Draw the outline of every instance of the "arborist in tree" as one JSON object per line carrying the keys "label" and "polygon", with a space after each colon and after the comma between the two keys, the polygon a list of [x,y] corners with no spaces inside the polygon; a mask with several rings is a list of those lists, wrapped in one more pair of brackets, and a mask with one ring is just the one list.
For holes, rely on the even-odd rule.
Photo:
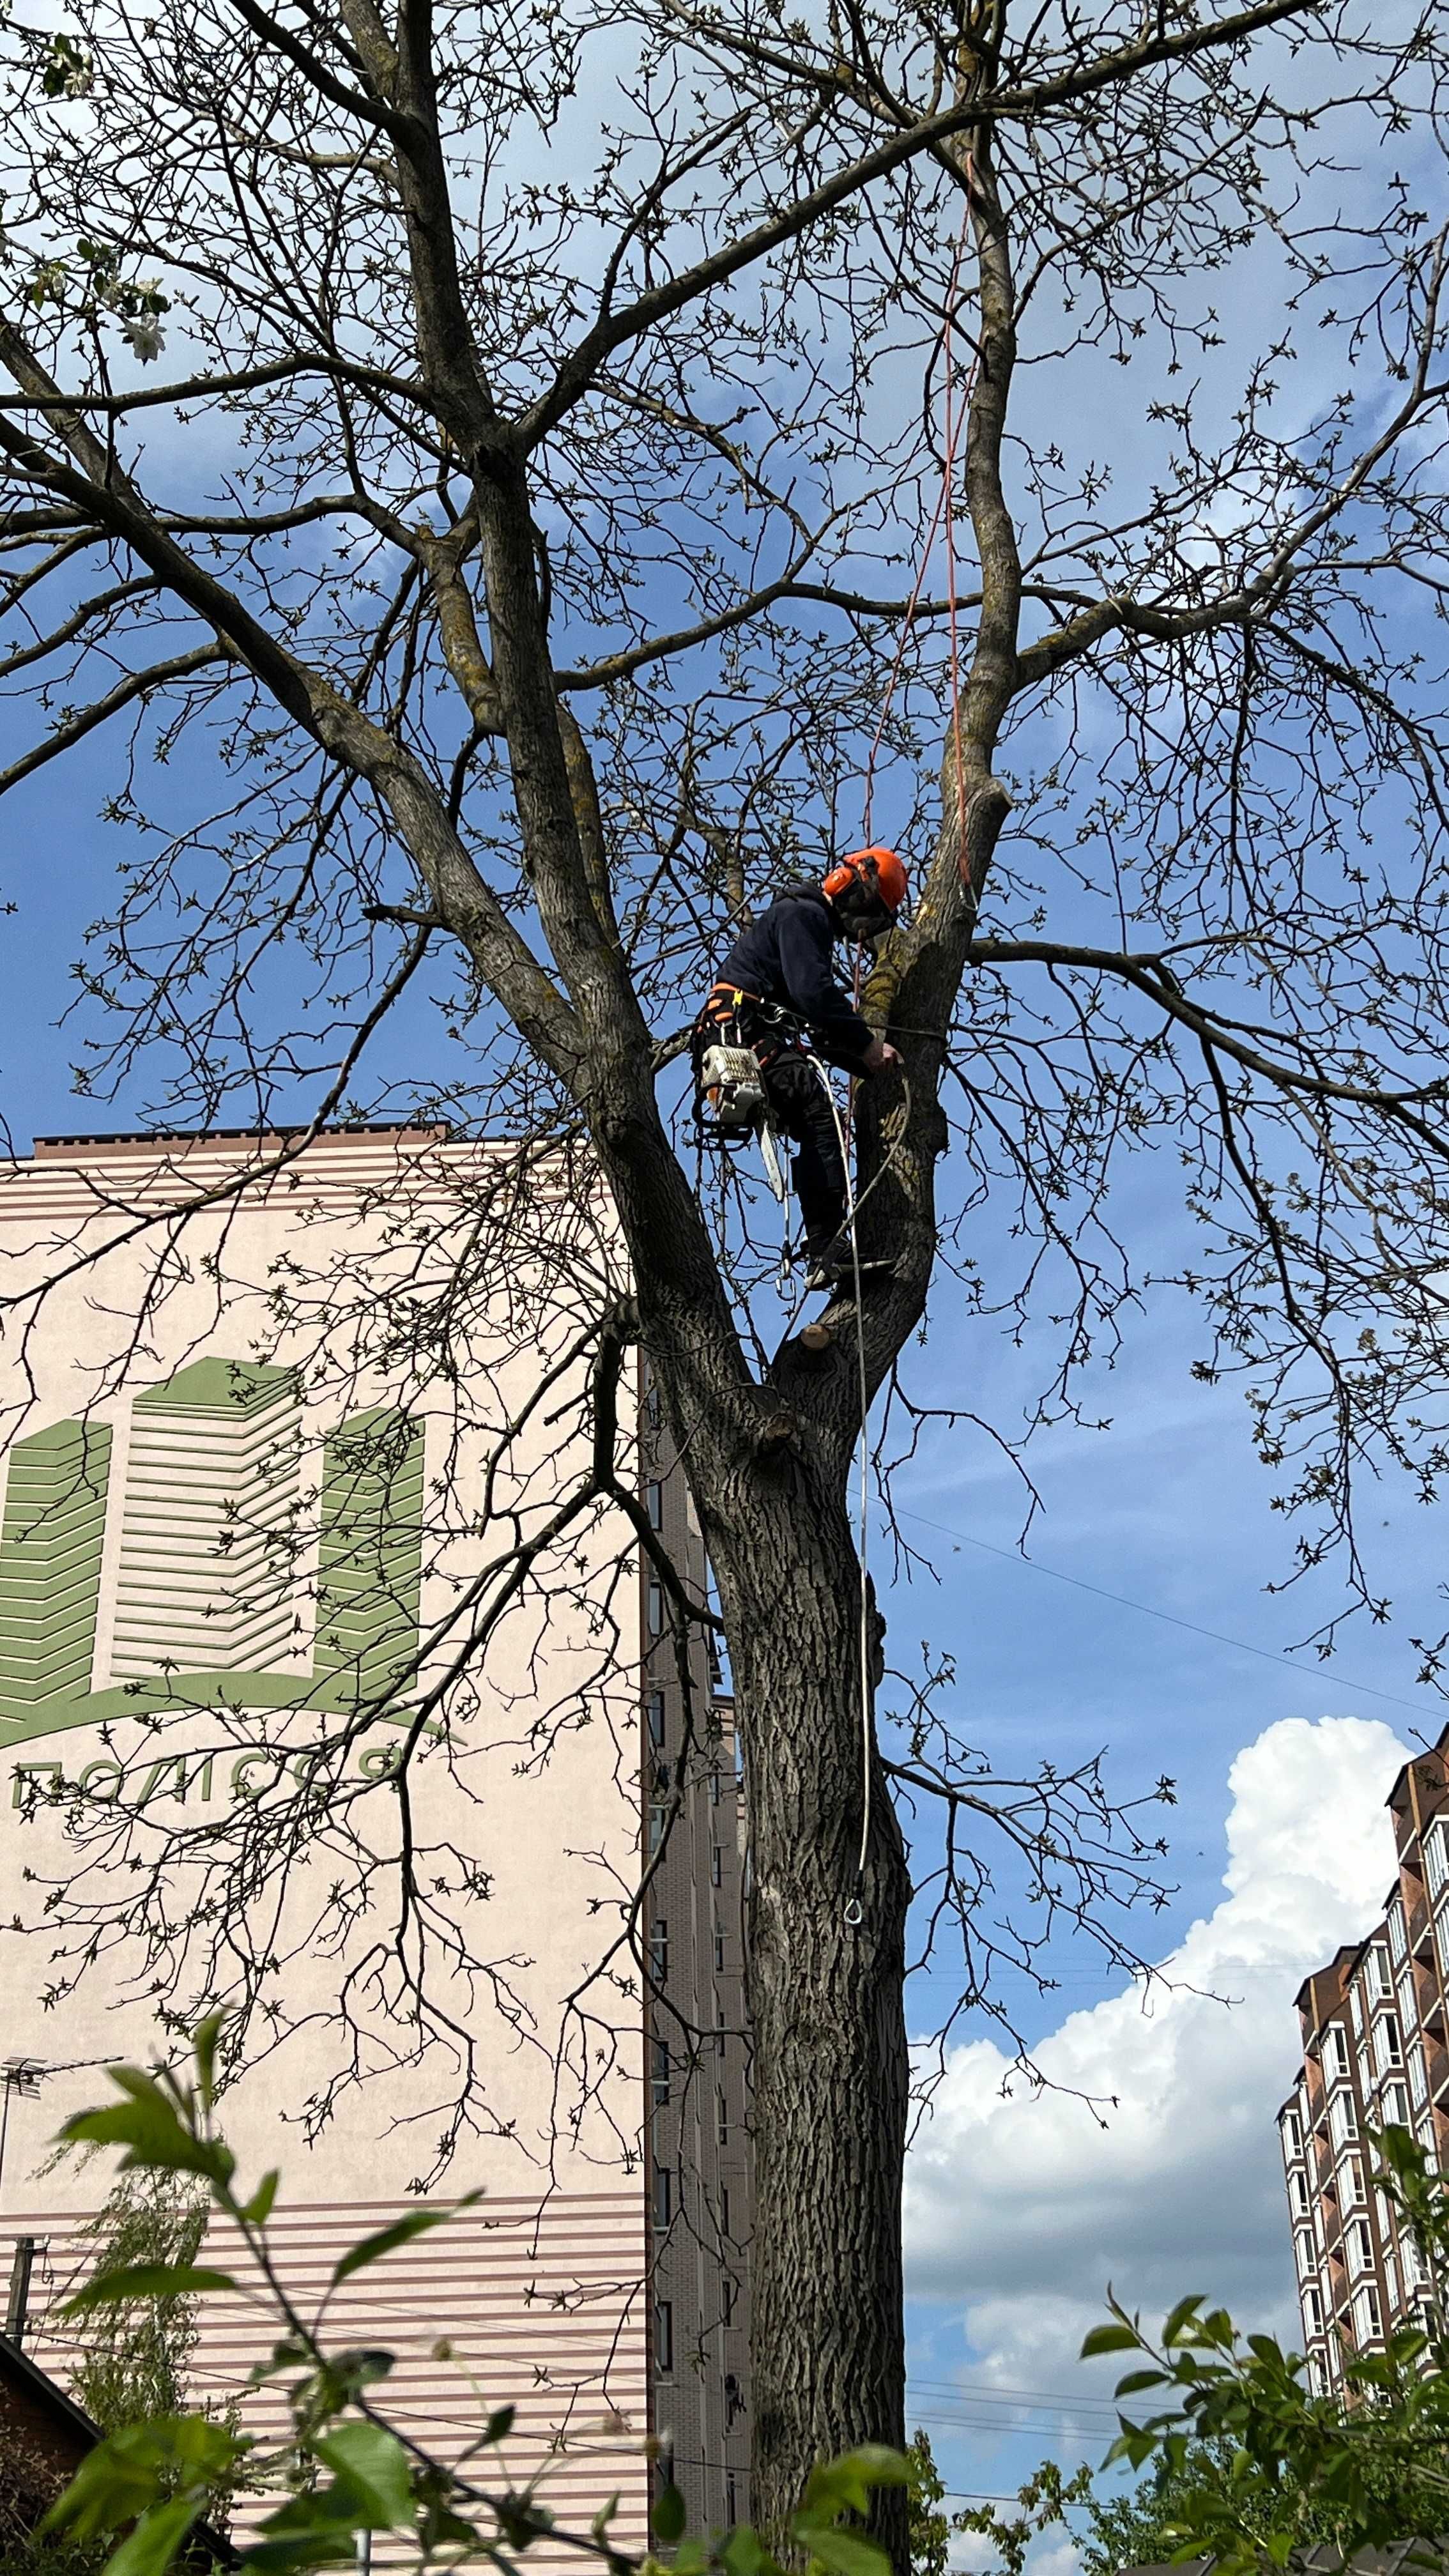
{"label": "arborist in tree", "polygon": [[[700,1096],[712,1108],[719,1132],[750,1132],[761,1107],[797,1147],[792,1175],[803,1219],[812,1288],[832,1289],[849,1283],[854,1269],[847,1217],[847,1178],[839,1128],[819,1058],[856,1076],[869,1076],[900,1060],[896,1050],[873,1033],[832,973],[832,948],[838,939],[865,946],[890,929],[907,891],[906,870],[894,851],[872,846],[841,859],[818,885],[787,889],[736,939],[694,1027],[694,1053]],[[739,1052],[754,1058],[755,1080],[740,1080]],[[726,1056],[736,1052],[733,1085]]]}

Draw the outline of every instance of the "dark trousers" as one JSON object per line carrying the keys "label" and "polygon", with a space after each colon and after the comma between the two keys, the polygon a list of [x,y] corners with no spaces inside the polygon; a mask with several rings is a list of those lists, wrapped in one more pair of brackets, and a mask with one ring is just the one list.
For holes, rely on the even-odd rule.
{"label": "dark trousers", "polygon": [[847,1200],[846,1173],[833,1111],[819,1072],[803,1055],[787,1051],[764,1071],[764,1086],[774,1117],[797,1148],[792,1167],[793,1184],[800,1204],[808,1249],[813,1258],[823,1254],[845,1223]]}

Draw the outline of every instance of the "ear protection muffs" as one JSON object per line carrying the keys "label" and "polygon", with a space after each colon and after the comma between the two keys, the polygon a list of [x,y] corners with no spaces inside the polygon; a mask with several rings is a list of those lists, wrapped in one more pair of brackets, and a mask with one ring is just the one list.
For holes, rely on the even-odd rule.
{"label": "ear protection muffs", "polygon": [[885,916],[884,927],[898,910],[905,897],[908,883],[905,867],[896,852],[874,844],[840,859],[826,875],[821,888],[827,899],[850,910],[849,897],[872,899]]}

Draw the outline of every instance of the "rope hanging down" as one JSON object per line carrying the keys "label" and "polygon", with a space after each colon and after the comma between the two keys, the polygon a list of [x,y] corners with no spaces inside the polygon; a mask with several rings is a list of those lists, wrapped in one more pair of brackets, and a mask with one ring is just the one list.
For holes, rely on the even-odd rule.
{"label": "rope hanging down", "polygon": [[[942,343],[943,408],[942,473],[931,522],[925,537],[868,756],[863,797],[862,843],[871,845],[875,773],[882,740],[938,531],[945,527],[952,755],[957,794],[960,862],[965,863],[966,808],[962,757],[957,572],[953,509],[958,439],[968,425],[979,357],[975,342],[959,401],[954,386],[954,328],[975,183],[974,161],[967,151],[965,206],[951,269],[943,320]],[[869,1586],[869,1474],[874,1462],[868,1440],[869,1398],[865,1357],[857,1212],[864,1199],[889,1168],[904,1138],[909,1117],[909,1086],[906,1082],[898,1136],[858,1200],[851,1189],[852,1097],[843,1118],[823,1065],[812,1057],[825,1090],[840,1141],[848,1194],[847,1223],[852,1252],[860,1410],[857,1552],[860,1572],[859,1665],[862,1777],[862,1827],[856,1867],[857,1892],[846,1901],[845,1921],[854,1928],[864,1920],[860,1886],[864,1879],[872,1817],[873,1696],[870,1667]],[[859,1010],[864,972],[864,950],[857,950],[852,996]]]}

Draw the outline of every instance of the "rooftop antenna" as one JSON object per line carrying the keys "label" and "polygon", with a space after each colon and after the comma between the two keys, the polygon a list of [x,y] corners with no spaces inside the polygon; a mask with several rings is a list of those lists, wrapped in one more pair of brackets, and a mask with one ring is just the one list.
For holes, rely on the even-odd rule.
{"label": "rooftop antenna", "polygon": [[3,2183],[5,2156],[11,2105],[15,2097],[31,2098],[38,2094],[41,2078],[45,2070],[38,2062],[22,2057],[10,2057],[0,2067],[0,2183]]}

